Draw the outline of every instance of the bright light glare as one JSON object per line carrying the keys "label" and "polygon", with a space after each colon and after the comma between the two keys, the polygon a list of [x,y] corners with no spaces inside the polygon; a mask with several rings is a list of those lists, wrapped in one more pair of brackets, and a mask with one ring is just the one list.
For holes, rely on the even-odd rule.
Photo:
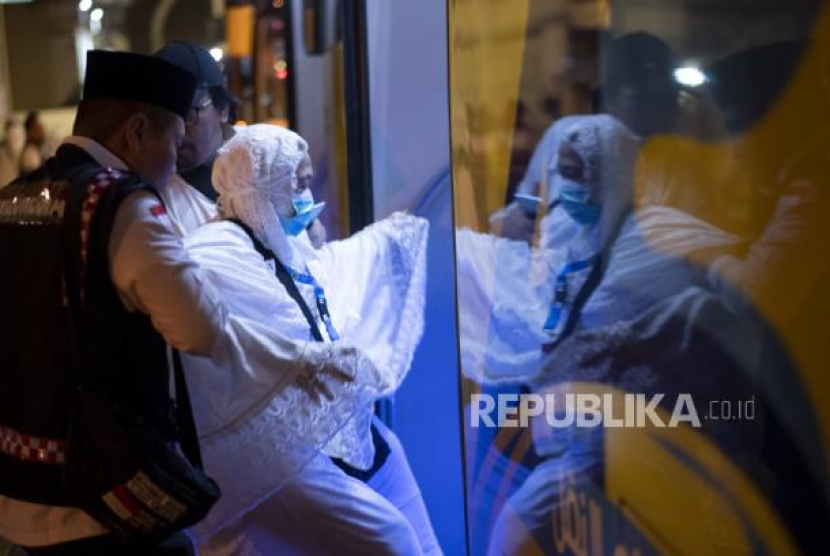
{"label": "bright light glare", "polygon": [[92,0],[80,0],[79,4],[78,5],[79,10],[83,12],[88,12],[92,7]]}
{"label": "bright light glare", "polygon": [[696,67],[689,66],[685,67],[677,68],[674,73],[674,76],[677,82],[683,85],[691,87],[698,87],[707,82],[706,76],[700,69]]}
{"label": "bright light glare", "polygon": [[94,22],[99,22],[103,19],[104,15],[104,10],[100,8],[95,8],[90,14],[90,20]]}
{"label": "bright light glare", "polygon": [[224,57],[224,53],[223,49],[218,47],[215,47],[210,49],[210,53],[213,58],[216,62],[220,62],[223,58]]}

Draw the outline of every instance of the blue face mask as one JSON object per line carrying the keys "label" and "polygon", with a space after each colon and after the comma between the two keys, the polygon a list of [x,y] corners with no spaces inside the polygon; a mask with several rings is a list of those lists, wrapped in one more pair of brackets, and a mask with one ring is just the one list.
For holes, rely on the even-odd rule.
{"label": "blue face mask", "polygon": [[579,224],[588,225],[596,223],[599,219],[601,211],[599,206],[590,202],[590,192],[582,185],[572,180],[560,176],[561,189],[560,190],[560,201],[563,208],[571,218]]}
{"label": "blue face mask", "polygon": [[305,188],[301,194],[295,197],[292,203],[295,210],[296,214],[304,214],[310,211],[314,205],[314,200],[312,192],[310,188]]}
{"label": "blue face mask", "polygon": [[303,192],[291,201],[296,215],[289,217],[280,216],[280,221],[285,233],[291,236],[297,236],[303,232],[318,216],[325,206],[325,203],[314,204],[314,199],[311,190],[307,188]]}

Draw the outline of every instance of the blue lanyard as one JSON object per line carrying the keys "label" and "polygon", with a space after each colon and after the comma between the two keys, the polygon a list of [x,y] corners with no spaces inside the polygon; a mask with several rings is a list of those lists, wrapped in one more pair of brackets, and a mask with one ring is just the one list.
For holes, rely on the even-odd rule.
{"label": "blue lanyard", "polygon": [[555,285],[554,298],[551,304],[549,313],[543,328],[545,332],[551,333],[555,332],[560,321],[565,304],[567,300],[567,281],[568,275],[592,267],[597,261],[600,255],[596,255],[588,259],[567,264],[557,276]]}
{"label": "blue lanyard", "polygon": [[304,273],[300,273],[286,265],[285,267],[292,279],[303,284],[313,286],[317,307],[322,321],[332,342],[339,340],[339,336],[335,329],[330,316],[324,291],[322,287],[310,273],[307,267]]}

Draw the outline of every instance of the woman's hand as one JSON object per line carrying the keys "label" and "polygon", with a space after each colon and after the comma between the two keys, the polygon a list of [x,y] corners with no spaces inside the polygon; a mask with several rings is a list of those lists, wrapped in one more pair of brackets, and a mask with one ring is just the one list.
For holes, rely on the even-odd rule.
{"label": "woman's hand", "polygon": [[313,400],[319,402],[325,399],[331,401],[335,398],[327,382],[335,381],[344,384],[352,383],[354,379],[346,373],[332,366],[327,365],[319,368],[309,367],[297,380],[297,386],[302,390]]}

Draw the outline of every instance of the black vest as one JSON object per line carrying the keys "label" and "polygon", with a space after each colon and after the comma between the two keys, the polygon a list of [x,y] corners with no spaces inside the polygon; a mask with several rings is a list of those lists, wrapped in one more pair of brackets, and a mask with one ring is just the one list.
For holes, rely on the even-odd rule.
{"label": "black vest", "polygon": [[[176,436],[170,397],[166,345],[145,314],[126,311],[110,278],[108,248],[112,225],[119,205],[129,194],[141,189],[156,192],[134,175],[126,175],[107,188],[98,202],[88,228],[86,268],[81,263],[81,226],[88,186],[102,169],[81,149],[65,144],[43,167],[0,190],[0,338],[0,427],[39,438],[65,439],[73,390],[80,379],[129,407],[172,440]],[[73,505],[62,488],[62,465],[26,461],[0,450],[0,494],[20,500],[59,506]],[[67,299],[83,290],[83,304],[73,320]]]}

